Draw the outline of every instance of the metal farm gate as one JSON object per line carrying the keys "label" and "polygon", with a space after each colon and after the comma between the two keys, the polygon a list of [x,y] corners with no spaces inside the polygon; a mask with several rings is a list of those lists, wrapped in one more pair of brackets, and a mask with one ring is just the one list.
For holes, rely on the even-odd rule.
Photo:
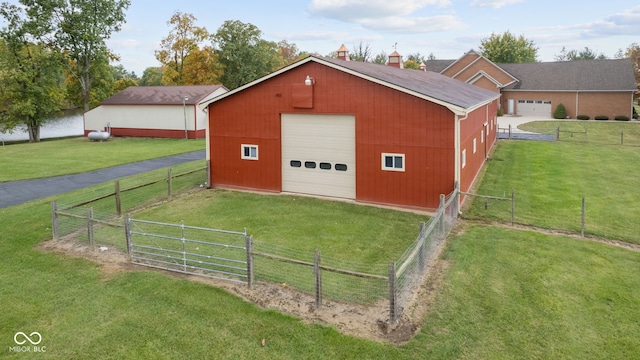
{"label": "metal farm gate", "polygon": [[132,263],[165,270],[217,279],[244,284],[251,286],[253,274],[253,266],[251,258],[252,237],[243,232],[238,232],[188,226],[182,224],[171,224],[127,218],[126,224],[127,242],[128,252]]}

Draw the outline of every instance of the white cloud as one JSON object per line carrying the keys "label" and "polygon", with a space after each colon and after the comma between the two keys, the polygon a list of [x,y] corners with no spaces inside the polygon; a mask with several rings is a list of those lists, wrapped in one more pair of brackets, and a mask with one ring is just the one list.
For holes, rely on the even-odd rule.
{"label": "white cloud", "polygon": [[138,40],[132,39],[111,39],[107,42],[112,46],[122,48],[137,48],[141,46],[141,44]]}
{"label": "white cloud", "polygon": [[566,37],[581,38],[586,39],[623,35],[636,36],[640,31],[640,6],[635,7],[624,11],[590,23],[575,24],[569,25],[564,25],[542,28],[537,30],[545,33],[556,34],[563,33]]}
{"label": "white cloud", "polygon": [[398,0],[394,1],[384,0],[313,0],[309,6],[310,14],[349,22],[359,20],[366,19],[370,20],[378,18],[407,15],[426,6],[431,6],[446,7],[452,4],[450,0]]}
{"label": "white cloud", "polygon": [[387,32],[404,33],[422,33],[453,30],[462,29],[468,27],[461,20],[454,16],[448,15],[425,17],[390,17],[372,20],[368,19],[359,21],[362,26],[374,30],[378,30]]}
{"label": "white cloud", "polygon": [[491,7],[497,9],[505,6],[514,4],[524,2],[524,0],[474,0],[471,4],[470,3],[471,7]]}

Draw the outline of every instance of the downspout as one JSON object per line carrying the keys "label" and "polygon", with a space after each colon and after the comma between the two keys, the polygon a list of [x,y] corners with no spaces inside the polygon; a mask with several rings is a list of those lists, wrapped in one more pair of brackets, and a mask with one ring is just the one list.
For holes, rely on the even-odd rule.
{"label": "downspout", "polygon": [[[454,182],[455,186],[457,185],[458,190],[460,190],[461,182],[461,121],[465,120],[469,117],[467,112],[461,114],[455,113],[454,138],[455,163]],[[458,210],[459,216],[461,213],[461,196],[458,196]],[[462,118],[461,115],[465,115]]]}
{"label": "downspout", "polygon": [[202,111],[206,114],[205,131],[205,142],[206,174],[206,181],[205,185],[207,189],[211,188],[211,167],[210,144],[210,118],[209,107],[210,105],[205,108],[202,108]]}
{"label": "downspout", "polygon": [[194,122],[194,133],[193,138],[196,139],[197,139],[197,134],[199,129],[197,124],[198,120],[197,111],[196,105],[193,106],[194,112],[193,110]]}

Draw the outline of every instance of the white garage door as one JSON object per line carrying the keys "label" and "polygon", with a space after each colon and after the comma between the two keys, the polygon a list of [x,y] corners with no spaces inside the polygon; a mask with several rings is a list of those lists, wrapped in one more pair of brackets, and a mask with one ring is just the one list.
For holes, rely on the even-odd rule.
{"label": "white garage door", "polygon": [[346,115],[315,115],[283,114],[281,118],[282,168],[282,187],[284,192],[290,192],[355,199],[355,117]]}
{"label": "white garage door", "polygon": [[518,100],[517,110],[517,114],[523,116],[536,116],[546,118],[551,118],[551,101],[545,100]]}

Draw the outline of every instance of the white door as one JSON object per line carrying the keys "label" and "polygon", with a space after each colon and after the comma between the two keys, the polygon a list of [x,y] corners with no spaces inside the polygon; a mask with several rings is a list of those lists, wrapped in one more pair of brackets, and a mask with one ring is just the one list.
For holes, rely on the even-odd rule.
{"label": "white door", "polygon": [[514,107],[515,109],[514,99],[508,99],[508,114],[510,115],[514,115]]}
{"label": "white door", "polygon": [[551,118],[551,101],[541,100],[518,100],[517,115],[526,116],[536,116],[544,118]]}
{"label": "white door", "polygon": [[281,114],[282,178],[282,188],[284,192],[291,192],[344,198],[355,199],[355,117],[347,115],[317,115]]}

